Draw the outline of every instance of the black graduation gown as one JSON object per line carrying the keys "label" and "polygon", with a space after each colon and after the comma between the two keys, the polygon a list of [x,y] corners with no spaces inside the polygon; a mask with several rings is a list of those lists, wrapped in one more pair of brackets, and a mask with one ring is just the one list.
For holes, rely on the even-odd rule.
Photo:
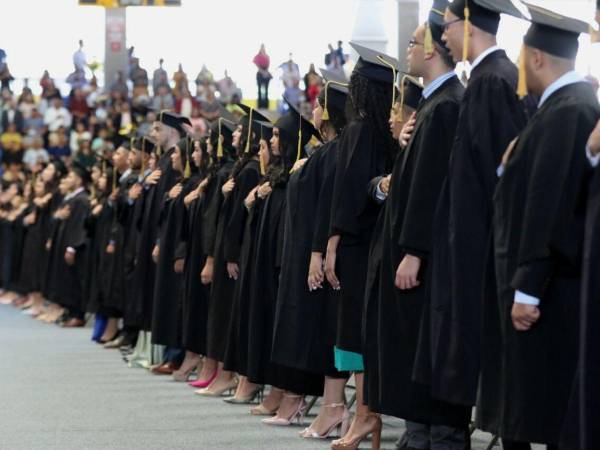
{"label": "black graduation gown", "polygon": [[[126,175],[122,176],[118,184],[119,192],[115,201],[110,201],[105,204],[109,217],[109,226],[101,249],[100,266],[101,278],[99,287],[101,291],[104,305],[117,313],[113,317],[122,317],[126,305],[125,264],[125,229],[119,217],[127,207],[128,190],[138,181],[138,173],[131,171]],[[111,242],[115,247],[114,253],[110,254],[106,252],[106,248]]]}
{"label": "black graduation gown", "polygon": [[[70,206],[70,215],[68,219],[58,221],[52,239],[53,252],[50,264],[52,268],[51,275],[54,287],[55,301],[63,307],[81,310],[85,307],[83,295],[83,283],[86,254],[86,232],[85,223],[90,213],[89,201],[87,192],[81,191],[73,197],[64,200],[62,204]],[[73,247],[76,251],[75,263],[71,266],[67,265],[64,257],[67,247]]]}
{"label": "black graduation gown", "polygon": [[248,337],[250,298],[254,274],[253,265],[255,261],[255,251],[258,239],[258,231],[264,200],[256,197],[254,205],[248,212],[248,216],[246,220],[240,256],[239,277],[234,286],[232,311],[227,336],[227,342],[225,351],[224,368],[242,375],[247,375],[248,351]]}
{"label": "black graduation gown", "polygon": [[43,273],[42,260],[43,255],[42,250],[45,244],[43,233],[45,224],[47,217],[43,213],[43,209],[32,204],[29,212],[35,211],[36,219],[34,223],[27,226],[27,232],[23,243],[22,258],[19,279],[19,284],[25,293],[30,293],[39,292],[41,289]]}
{"label": "black graduation gown", "polygon": [[86,234],[87,238],[86,247],[86,257],[84,281],[84,297],[86,300],[86,311],[93,312],[109,317],[118,317],[120,313],[106,303],[108,293],[104,286],[109,281],[104,262],[106,255],[106,247],[108,242],[112,221],[113,214],[106,198],[103,198],[98,200],[102,205],[102,209],[97,216],[92,213],[88,217],[86,221]]}
{"label": "black graduation gown", "polygon": [[492,197],[497,178],[496,170],[508,145],[518,134],[526,122],[524,110],[516,94],[518,70],[502,50],[488,54],[473,70],[462,101],[455,141],[450,158],[448,176],[441,193],[434,220],[434,236],[431,271],[431,304],[423,316],[421,335],[415,365],[416,381],[430,385],[432,394],[435,398],[458,405],[470,406],[475,404],[480,362],[481,308],[486,254],[492,246],[490,241]]}
{"label": "black graduation gown", "polygon": [[195,200],[185,209],[181,231],[181,241],[185,243],[186,251],[183,278],[182,309],[182,342],[185,349],[198,354],[206,354],[206,321],[208,306],[208,298],[209,292],[208,287],[202,284],[200,275],[206,261],[206,254],[204,253],[202,235],[204,231],[203,215],[207,204],[207,186],[201,196]]}
{"label": "black graduation gown", "polygon": [[[589,83],[581,82],[563,87],[549,97],[521,134],[497,186],[494,201],[494,240],[498,303],[485,302],[484,312],[487,323],[495,316],[499,326],[486,328],[484,336],[500,331],[501,335],[484,341],[487,356],[483,361],[479,411],[480,425],[509,440],[558,444],[576,368],[580,312],[579,305],[581,262],[587,194],[590,169],[584,150],[588,139],[600,115],[600,108]],[[516,289],[540,299],[541,318],[528,332],[518,332],[513,325],[510,317]],[[494,357],[500,358],[488,367],[486,363]]]}
{"label": "black graduation gown", "polygon": [[274,323],[280,272],[281,268],[285,221],[286,195],[286,184],[276,185],[264,202],[260,215],[254,261],[250,264],[252,272],[248,311],[248,342],[247,376],[250,381],[257,384],[268,384],[297,394],[321,396],[323,392],[324,377],[319,374],[306,372],[272,363],[271,357],[273,342]]}
{"label": "black graduation gown", "polygon": [[12,254],[11,261],[10,288],[21,295],[28,294],[27,289],[21,282],[21,274],[23,258],[24,255],[23,250],[26,237],[28,233],[28,227],[25,226],[23,222],[24,217],[32,210],[28,205],[16,218],[11,224],[12,233],[11,231]]}
{"label": "black graduation gown", "polygon": [[[454,77],[447,81],[419,106],[413,136],[407,148],[398,155],[392,174],[389,194],[384,204],[371,243],[365,300],[364,336],[365,382],[370,410],[422,423],[430,423],[429,387],[412,381],[413,364],[416,352],[422,311],[428,303],[429,291],[429,272],[433,217],[440,191],[447,174],[449,157],[454,139],[460,104],[464,89],[458,78]],[[418,257],[422,260],[418,278],[421,284],[413,289],[402,291],[395,287],[395,277],[398,266],[406,254]]]}
{"label": "black graduation gown", "polygon": [[186,180],[182,180],[182,191],[175,199],[167,198],[163,206],[159,226],[158,240],[160,249],[158,260],[156,265],[153,310],[152,317],[152,343],[174,348],[181,348],[183,344],[182,339],[182,319],[183,273],[177,273],[174,269],[175,261],[185,258],[186,250],[186,245],[182,238],[182,228],[185,217],[184,197],[197,186],[199,176],[195,175]]}
{"label": "black graduation gown", "polygon": [[52,247],[50,250],[46,249],[46,243],[52,236],[57,225],[57,221],[52,218],[53,214],[62,202],[62,194],[57,190],[51,194],[52,196],[48,204],[43,208],[42,215],[43,228],[42,235],[42,245],[43,243],[41,261],[41,292],[46,299],[51,299],[52,295],[50,289],[52,267],[49,264],[52,251]]}
{"label": "black graduation gown", "polygon": [[598,383],[600,376],[600,358],[598,358],[598,342],[600,342],[600,329],[597,325],[595,319],[600,316],[600,279],[598,275],[600,268],[600,169],[596,168],[591,184],[586,215],[585,242],[584,240],[580,312],[579,357],[578,371],[571,397],[568,421],[566,425],[561,448],[573,450],[586,450],[600,448],[600,436],[598,432],[598,423],[600,416],[600,389]]}
{"label": "black graduation gown", "polygon": [[145,331],[150,331],[152,327],[153,301],[154,297],[155,275],[156,266],[152,259],[152,252],[155,245],[158,231],[158,225],[163,205],[168,192],[176,182],[176,174],[172,167],[170,158],[175,148],[171,148],[160,156],[157,167],[162,171],[161,177],[155,185],[145,187],[141,201],[138,207],[142,209],[137,216],[138,244],[132,289],[136,296],[136,310],[141,317],[142,327]]}
{"label": "black graduation gown", "polygon": [[250,160],[238,174],[235,180],[235,186],[228,197],[224,199],[219,213],[217,230],[213,254],[214,260],[214,268],[209,305],[207,333],[207,356],[220,361],[224,360],[228,332],[233,302],[233,293],[235,285],[235,281],[229,277],[226,266],[228,262],[235,262],[239,264],[244,228],[247,215],[244,201],[249,192],[258,184],[260,178],[258,161]]}
{"label": "black graduation gown", "polygon": [[340,137],[338,146],[339,150],[333,191],[330,229],[330,235],[340,235],[341,239],[337,250],[336,273],[341,285],[341,289],[332,293],[338,304],[336,346],[343,350],[362,354],[361,330],[370,239],[381,207],[369,198],[367,189],[370,181],[374,176],[391,171],[392,156],[391,149],[386,151],[383,142],[376,138],[376,134],[364,120],[357,120],[347,126]]}
{"label": "black graduation gown", "polygon": [[338,142],[337,138],[314,151],[301,169],[291,174],[287,187],[287,206],[285,216],[285,233],[280,280],[275,319],[274,342],[272,357],[274,362],[286,366],[325,375],[338,375],[334,365],[333,351],[337,306],[326,287],[310,292],[307,285],[309,265],[312,251],[325,253],[330,213],[332,184],[335,173],[335,166]]}

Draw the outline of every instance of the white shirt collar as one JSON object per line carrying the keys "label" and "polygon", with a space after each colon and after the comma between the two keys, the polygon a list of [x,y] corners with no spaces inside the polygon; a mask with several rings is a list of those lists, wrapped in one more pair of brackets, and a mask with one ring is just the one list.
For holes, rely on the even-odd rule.
{"label": "white shirt collar", "polygon": [[65,194],[64,200],[65,202],[73,198],[79,194],[80,193],[84,191],[84,187],[80,187],[73,192],[66,195]]}
{"label": "white shirt collar", "polygon": [[584,81],[583,77],[575,71],[571,71],[566,73],[562,76],[556,80],[550,85],[546,89],[542,95],[539,103],[538,108],[542,106],[550,97],[553,94],[560,89],[568,85],[573,84]]}
{"label": "white shirt collar", "polygon": [[119,183],[123,182],[131,173],[132,172],[131,168],[129,168],[120,176],[119,181]]}
{"label": "white shirt collar", "polygon": [[451,71],[437,78],[424,88],[422,94],[423,98],[427,99],[448,80],[456,76],[455,71]]}
{"label": "white shirt collar", "polygon": [[471,64],[471,71],[472,71],[489,55],[494,52],[502,50],[498,45],[493,45],[495,46],[490,47],[481,53]]}

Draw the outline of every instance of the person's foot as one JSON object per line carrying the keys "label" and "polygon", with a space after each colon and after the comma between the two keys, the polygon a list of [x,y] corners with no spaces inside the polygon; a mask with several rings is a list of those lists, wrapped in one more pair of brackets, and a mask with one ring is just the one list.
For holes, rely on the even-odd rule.
{"label": "person's foot", "polygon": [[332,433],[334,428],[340,428],[339,438],[343,437],[347,433],[350,423],[350,414],[344,403],[334,403],[327,405],[323,405],[320,410],[317,416],[309,427],[300,432],[300,436],[307,438],[326,438]]}
{"label": "person's foot", "polygon": [[305,401],[303,396],[290,394],[284,394],[279,408],[275,416],[267,419],[263,419],[262,423],[269,425],[284,426],[288,426],[296,420],[300,421],[304,415],[307,409],[307,404]]}
{"label": "person's foot", "polygon": [[86,322],[82,319],[78,318],[70,318],[62,324],[63,329],[64,328],[77,328],[84,327]]}
{"label": "person's foot", "polygon": [[195,391],[195,394],[205,396],[219,397],[223,395],[236,389],[237,385],[237,379],[230,375],[227,377],[218,376],[207,388]]}
{"label": "person's foot", "polygon": [[283,397],[283,391],[279,389],[271,387],[269,393],[258,406],[254,407],[250,411],[252,415],[274,415],[278,410],[281,404]]}
{"label": "person's foot", "polygon": [[255,393],[260,386],[251,382],[245,377],[240,377],[240,381],[237,388],[236,392],[234,396],[237,399],[245,399],[249,397]]}
{"label": "person's foot", "polygon": [[340,439],[333,442],[333,444],[349,444],[361,439],[366,435],[381,427],[381,419],[377,414],[369,413],[359,413],[354,416],[347,433]]}
{"label": "person's foot", "polygon": [[173,377],[175,381],[183,382],[187,381],[190,375],[196,368],[201,360],[200,356],[196,354],[190,352],[186,352],[186,356],[179,369],[173,373]]}

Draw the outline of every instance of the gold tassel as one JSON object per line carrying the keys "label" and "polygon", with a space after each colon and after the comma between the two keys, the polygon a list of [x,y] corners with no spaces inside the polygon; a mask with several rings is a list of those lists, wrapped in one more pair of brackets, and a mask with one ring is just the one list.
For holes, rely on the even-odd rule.
{"label": "gold tassel", "polygon": [[395,83],[396,81],[397,71],[396,67],[380,55],[377,55],[377,58],[391,69],[393,74],[392,85],[392,103],[390,111],[390,118],[395,122],[395,113],[394,106],[396,102],[396,88]]}
{"label": "gold tassel", "polygon": [[219,118],[218,121],[218,135],[217,154],[217,158],[219,158],[219,159],[223,157],[223,152],[222,137],[221,132],[222,128],[222,120],[224,119]]}
{"label": "gold tassel", "polygon": [[520,99],[523,99],[528,94],[527,85],[526,75],[525,58],[525,46],[523,45],[520,52],[518,64],[518,71],[519,75],[517,93]]}
{"label": "gold tassel", "polygon": [[162,153],[161,147],[158,143],[156,146],[156,154],[160,159],[160,157]]}
{"label": "gold tassel", "polygon": [[191,175],[190,157],[189,152],[189,138],[186,138],[186,151],[185,149],[186,155],[186,163],[184,171],[184,179],[189,179]]}
{"label": "gold tassel", "polygon": [[426,28],[425,32],[424,45],[424,50],[427,57],[431,57],[434,53],[434,49],[433,36],[428,22],[425,26]]}
{"label": "gold tassel", "polygon": [[[405,100],[405,83],[408,76],[409,75],[404,75],[401,80],[400,87],[400,104],[398,113],[400,117],[398,121],[396,122],[403,123],[404,121],[403,111]],[[397,116],[393,118],[396,120]]]}
{"label": "gold tassel", "polygon": [[325,91],[324,98],[324,108],[322,118],[323,121],[328,121],[330,118],[328,110],[328,89],[330,82],[331,81],[327,81],[324,87]]}
{"label": "gold tassel", "polygon": [[141,160],[141,171],[140,176],[142,177],[144,176],[145,168],[145,155],[146,139],[145,135],[142,139]]}
{"label": "gold tassel", "polygon": [[117,171],[116,167],[113,168],[112,181],[112,191],[113,193],[116,189],[117,185]]}
{"label": "gold tassel", "polygon": [[245,153],[248,153],[250,150],[250,143],[252,135],[252,120],[253,110],[254,109],[250,108],[248,124],[248,135],[245,149]]}
{"label": "gold tassel", "polygon": [[264,159],[261,153],[259,156],[260,170],[261,177],[262,176],[264,176],[266,172],[265,168],[265,164]]}
{"label": "gold tassel", "polygon": [[464,21],[463,51],[462,58],[463,66],[463,70],[461,78],[465,84],[468,78],[467,75],[466,64],[468,59],[470,40],[469,32],[470,24],[470,10],[468,6],[468,0],[465,0],[464,17],[465,17]]}
{"label": "gold tassel", "polygon": [[102,164],[102,174],[106,174],[106,165],[107,167],[106,159],[103,159]]}
{"label": "gold tassel", "polygon": [[[298,141],[297,146],[297,153],[296,162],[300,160],[302,149],[302,116],[300,116],[299,121]],[[293,171],[293,165],[291,170],[290,168],[290,173],[292,169]]]}

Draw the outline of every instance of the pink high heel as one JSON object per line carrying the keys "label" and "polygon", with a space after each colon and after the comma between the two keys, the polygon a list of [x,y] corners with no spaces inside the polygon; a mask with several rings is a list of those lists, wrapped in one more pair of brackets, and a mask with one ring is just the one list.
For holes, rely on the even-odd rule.
{"label": "pink high heel", "polygon": [[218,370],[215,370],[211,377],[207,380],[203,381],[204,380],[198,380],[191,382],[188,383],[189,386],[196,388],[200,388],[200,389],[208,387],[216,378],[218,374]]}

